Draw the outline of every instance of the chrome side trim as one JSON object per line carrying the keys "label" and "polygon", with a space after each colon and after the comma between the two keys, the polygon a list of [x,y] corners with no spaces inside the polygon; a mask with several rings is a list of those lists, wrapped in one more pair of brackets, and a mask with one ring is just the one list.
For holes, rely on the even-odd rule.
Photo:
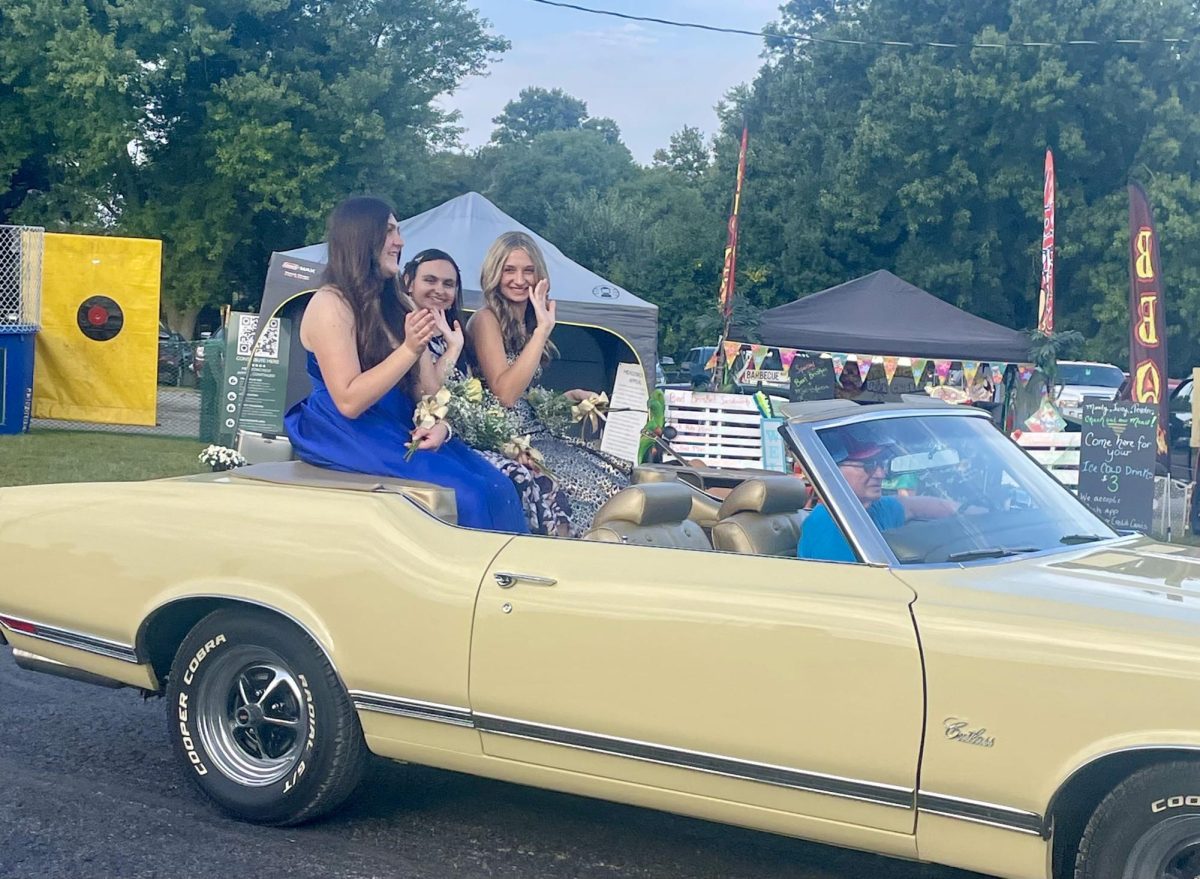
{"label": "chrome side trim", "polygon": [[904,809],[913,809],[915,792],[910,788],[874,783],[748,761],[631,740],[545,725],[529,723],[487,714],[474,714],[475,725],[482,731],[505,736],[543,742],[675,767]]}
{"label": "chrome side trim", "polygon": [[917,811],[993,826],[1004,829],[1049,838],[1049,829],[1047,823],[1041,815],[996,804],[955,797],[923,791],[917,791]]}
{"label": "chrome side trim", "polygon": [[[37,632],[28,632],[17,629],[8,629],[12,633],[110,658],[116,659],[133,664],[140,664],[135,648],[130,645],[67,629],[56,627],[6,614],[2,615],[8,618],[35,627]],[[5,625],[0,622],[0,629]]]}
{"label": "chrome side trim", "polygon": [[20,649],[14,649],[12,655],[17,666],[28,671],[43,673],[67,679],[111,689],[124,688],[129,684],[72,667],[60,662]]}
{"label": "chrome side trim", "polygon": [[475,726],[469,709],[410,699],[400,699],[382,694],[351,690],[350,695],[356,708],[362,710],[468,727]]}

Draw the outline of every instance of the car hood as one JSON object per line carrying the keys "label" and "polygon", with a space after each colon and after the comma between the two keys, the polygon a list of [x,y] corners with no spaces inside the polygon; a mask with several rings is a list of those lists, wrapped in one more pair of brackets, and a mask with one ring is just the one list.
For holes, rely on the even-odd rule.
{"label": "car hood", "polygon": [[1110,619],[1113,611],[1185,623],[1200,639],[1200,547],[1160,542],[1147,537],[1135,536],[1081,548],[1077,551],[1022,558],[1017,556],[1009,561],[969,567],[972,581],[988,589],[1040,600],[1059,602],[1073,606],[1072,616],[1082,620],[1091,615]]}

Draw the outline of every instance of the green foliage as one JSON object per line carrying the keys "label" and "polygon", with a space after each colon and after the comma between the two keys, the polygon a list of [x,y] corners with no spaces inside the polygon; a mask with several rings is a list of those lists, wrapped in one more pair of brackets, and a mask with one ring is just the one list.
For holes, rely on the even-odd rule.
{"label": "green foliage", "polygon": [[[1160,45],[992,50],[908,49],[768,42],[768,59],[751,88],[733,96],[717,146],[716,192],[730,192],[742,116],[750,120],[751,154],[743,206],[741,259],[764,267],[778,282],[748,293],[766,300],[786,291],[799,296],[883,267],[981,316],[1015,327],[1033,325],[1038,292],[1043,151],[1053,147],[1058,174],[1057,324],[1084,333],[1088,356],[1122,362],[1128,333],[1127,180],[1142,178],[1157,209],[1169,316],[1171,369],[1176,374],[1200,359],[1200,341],[1191,329],[1200,313],[1200,180],[1200,47]],[[957,43],[1195,35],[1200,12],[1189,0],[1165,0],[1150,7],[1107,0],[992,0],[968,4],[913,3],[891,0],[847,3],[796,1],[784,6],[779,32],[862,39],[927,40]]]}
{"label": "green foliage", "polygon": [[112,6],[78,0],[11,0],[0,16],[0,221],[16,220],[76,231],[105,231],[164,239],[164,307],[178,330],[205,304],[258,293],[269,252],[309,241],[334,203],[352,192],[373,191],[393,199],[402,214],[428,193],[418,184],[435,151],[454,141],[453,118],[433,105],[433,98],[453,88],[508,44],[485,33],[483,20],[461,0],[406,0],[401,10],[383,1],[215,0],[198,6],[182,0],[128,0]]}
{"label": "green foliage", "polygon": [[1075,331],[1064,331],[1047,334],[1034,330],[1029,333],[1030,341],[1030,356],[1034,364],[1046,379],[1046,386],[1053,388],[1057,383],[1058,361],[1071,355],[1084,341],[1082,333]]}
{"label": "green foliage", "polygon": [[520,92],[517,98],[507,103],[501,113],[491,121],[497,126],[491,137],[492,142],[499,145],[512,144],[530,144],[537,135],[555,131],[571,131],[580,129],[587,118],[587,106],[585,102],[566,94],[561,88],[549,89],[537,87],[527,87]]}

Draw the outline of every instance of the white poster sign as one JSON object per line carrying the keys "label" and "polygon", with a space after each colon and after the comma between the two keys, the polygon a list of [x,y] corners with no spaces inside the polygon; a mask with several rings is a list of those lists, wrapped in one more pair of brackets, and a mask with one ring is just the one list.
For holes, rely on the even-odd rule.
{"label": "white poster sign", "polygon": [[607,417],[601,441],[600,450],[636,465],[642,430],[646,424],[648,413],[647,407],[648,393],[644,371],[639,364],[623,363],[619,365],[610,400],[609,413]]}

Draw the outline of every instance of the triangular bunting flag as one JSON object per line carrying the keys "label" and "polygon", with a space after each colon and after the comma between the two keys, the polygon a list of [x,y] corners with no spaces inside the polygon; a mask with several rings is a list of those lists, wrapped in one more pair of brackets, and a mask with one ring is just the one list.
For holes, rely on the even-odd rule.
{"label": "triangular bunting flag", "polygon": [[788,371],[798,352],[794,349],[784,348],[779,349],[782,367],[784,371]]}
{"label": "triangular bunting flag", "polygon": [[1001,363],[999,364],[990,364],[992,379],[994,384],[997,385],[1002,384],[1007,364]]}
{"label": "triangular bunting flag", "polygon": [[894,356],[883,356],[883,366],[887,383],[889,387],[897,370],[899,358]]}
{"label": "triangular bunting flag", "polygon": [[963,367],[964,383],[965,387],[969,387],[974,384],[977,375],[979,370],[979,363],[976,361],[967,361],[962,361]]}
{"label": "triangular bunting flag", "polygon": [[833,362],[833,366],[836,379],[840,379],[847,362],[848,356],[845,354],[832,354],[831,358]]}
{"label": "triangular bunting flag", "polygon": [[1018,370],[1018,378],[1020,386],[1024,387],[1029,381],[1032,376],[1034,371],[1031,366],[1021,366]]}
{"label": "triangular bunting flag", "polygon": [[751,356],[756,370],[761,370],[764,362],[770,350],[767,346],[755,344],[750,345]]}
{"label": "triangular bunting flag", "polygon": [[741,349],[741,344],[737,342],[726,341],[724,344],[724,350],[726,365],[730,366],[736,358]]}
{"label": "triangular bunting flag", "polygon": [[705,370],[711,370],[716,368],[718,364],[718,352],[715,348],[712,354],[707,362],[705,366]]}
{"label": "triangular bunting flag", "polygon": [[950,372],[951,361],[947,360],[935,359],[935,373],[937,376],[940,384],[945,384]]}
{"label": "triangular bunting flag", "polygon": [[927,367],[929,361],[925,358],[913,358],[911,363],[912,373],[914,381],[919,387]]}
{"label": "triangular bunting flag", "polygon": [[861,382],[865,381],[873,364],[872,356],[866,355],[857,355],[856,358]]}

